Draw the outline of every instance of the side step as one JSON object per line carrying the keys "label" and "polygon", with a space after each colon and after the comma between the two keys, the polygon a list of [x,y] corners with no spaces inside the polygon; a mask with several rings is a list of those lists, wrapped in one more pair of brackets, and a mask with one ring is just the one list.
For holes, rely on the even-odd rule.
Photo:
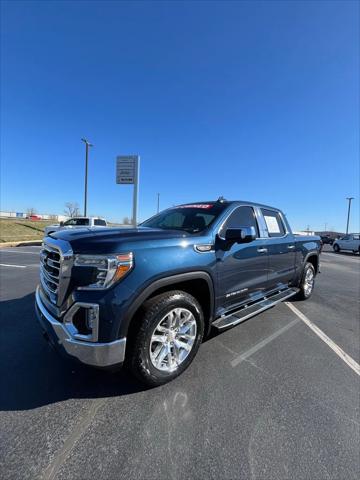
{"label": "side step", "polygon": [[264,297],[263,299],[256,302],[250,305],[246,305],[240,309],[227,315],[222,316],[213,322],[213,326],[220,330],[229,327],[234,326],[263,311],[268,309],[281,302],[295,295],[300,290],[297,288],[288,288],[288,289],[280,291],[268,297]]}

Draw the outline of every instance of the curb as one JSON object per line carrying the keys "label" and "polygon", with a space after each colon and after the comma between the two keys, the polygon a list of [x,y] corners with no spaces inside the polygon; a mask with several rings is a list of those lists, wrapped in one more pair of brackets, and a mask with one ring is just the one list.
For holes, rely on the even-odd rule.
{"label": "curb", "polygon": [[11,247],[30,246],[41,246],[42,242],[42,240],[37,240],[39,241],[34,240],[32,241],[22,241],[6,242],[0,243],[0,249],[2,248]]}

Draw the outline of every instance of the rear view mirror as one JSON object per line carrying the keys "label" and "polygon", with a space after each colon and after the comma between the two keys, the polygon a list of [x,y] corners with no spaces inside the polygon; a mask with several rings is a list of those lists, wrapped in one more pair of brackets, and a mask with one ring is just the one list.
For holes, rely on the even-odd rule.
{"label": "rear view mirror", "polygon": [[243,227],[241,228],[228,228],[225,233],[225,240],[235,243],[249,243],[255,240],[256,239],[256,235],[255,228],[253,227]]}

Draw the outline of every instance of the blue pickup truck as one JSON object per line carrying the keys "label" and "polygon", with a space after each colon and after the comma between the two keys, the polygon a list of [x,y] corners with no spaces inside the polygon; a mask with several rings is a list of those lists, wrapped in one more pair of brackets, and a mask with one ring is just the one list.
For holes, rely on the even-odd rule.
{"label": "blue pickup truck", "polygon": [[264,205],[240,201],[220,200],[180,205],[166,210],[144,222],[134,229],[114,228],[81,229],[56,232],[44,238],[41,254],[40,283],[36,292],[36,311],[45,336],[59,350],[83,363],[97,367],[112,368],[126,364],[141,381],[152,386],[168,382],[183,372],[193,360],[202,341],[212,329],[222,330],[232,327],[286,299],[297,297],[303,299],[310,298],[319,268],[320,237],[294,236],[285,216],[280,210]]}

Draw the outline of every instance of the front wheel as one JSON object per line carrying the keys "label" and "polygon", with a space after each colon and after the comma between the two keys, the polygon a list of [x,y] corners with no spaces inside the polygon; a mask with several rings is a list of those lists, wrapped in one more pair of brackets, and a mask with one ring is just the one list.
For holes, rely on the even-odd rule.
{"label": "front wheel", "polygon": [[129,365],[131,370],[139,380],[150,386],[157,386],[168,382],[180,375],[190,364],[195,356],[202,340],[204,333],[204,318],[200,304],[194,297],[184,291],[171,291],[159,295],[144,303],[138,319],[140,324],[133,338],[129,353]]}
{"label": "front wheel", "polygon": [[300,290],[296,296],[297,299],[301,300],[305,300],[309,298],[312,294],[314,286],[315,280],[315,271],[314,266],[310,263],[309,262],[305,265],[300,285],[299,286]]}
{"label": "front wheel", "polygon": [[334,244],[333,246],[333,250],[337,253],[341,250],[340,249],[338,244]]}

